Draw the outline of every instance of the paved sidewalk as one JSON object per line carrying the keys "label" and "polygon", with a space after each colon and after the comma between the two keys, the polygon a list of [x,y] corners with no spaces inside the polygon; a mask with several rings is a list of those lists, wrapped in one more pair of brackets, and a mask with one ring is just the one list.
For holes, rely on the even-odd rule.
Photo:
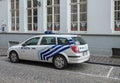
{"label": "paved sidewalk", "polygon": [[0,56],[7,55],[7,49],[9,48],[6,48],[0,47]]}
{"label": "paved sidewalk", "polygon": [[92,63],[101,64],[113,65],[120,66],[120,58],[107,57],[101,56],[97,56],[91,55],[90,61],[88,62]]}

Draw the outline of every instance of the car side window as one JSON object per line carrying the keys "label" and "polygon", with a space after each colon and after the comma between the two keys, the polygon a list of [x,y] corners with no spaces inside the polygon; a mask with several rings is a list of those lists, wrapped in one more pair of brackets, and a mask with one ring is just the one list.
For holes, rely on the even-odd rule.
{"label": "car side window", "polygon": [[33,45],[37,45],[40,38],[41,37],[36,37],[34,38],[33,38],[29,40],[24,43],[25,46]]}
{"label": "car side window", "polygon": [[70,44],[67,38],[57,38],[58,45],[70,45]]}
{"label": "car side window", "polygon": [[41,45],[55,45],[56,44],[56,40],[55,37],[43,37],[41,41]]}

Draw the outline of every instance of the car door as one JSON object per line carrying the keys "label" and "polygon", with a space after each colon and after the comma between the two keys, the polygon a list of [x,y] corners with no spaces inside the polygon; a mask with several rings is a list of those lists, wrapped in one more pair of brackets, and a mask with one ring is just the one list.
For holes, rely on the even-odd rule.
{"label": "car door", "polygon": [[42,37],[39,48],[38,52],[38,56],[40,61],[46,61],[44,62],[49,61],[47,60],[51,58],[54,51],[54,47],[56,46],[56,38],[54,37],[49,37],[46,36]]}
{"label": "car door", "polygon": [[38,43],[40,39],[40,37],[36,37],[32,38],[28,40],[24,43],[22,45],[20,48],[20,54],[22,59],[31,60],[38,60],[38,58],[37,53],[38,55],[37,51],[38,47]]}

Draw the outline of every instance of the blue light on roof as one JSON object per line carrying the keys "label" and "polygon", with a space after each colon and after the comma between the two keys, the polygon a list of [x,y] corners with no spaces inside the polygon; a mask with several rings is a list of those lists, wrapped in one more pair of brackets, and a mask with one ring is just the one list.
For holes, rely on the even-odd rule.
{"label": "blue light on roof", "polygon": [[55,34],[51,31],[46,31],[43,33],[48,34]]}

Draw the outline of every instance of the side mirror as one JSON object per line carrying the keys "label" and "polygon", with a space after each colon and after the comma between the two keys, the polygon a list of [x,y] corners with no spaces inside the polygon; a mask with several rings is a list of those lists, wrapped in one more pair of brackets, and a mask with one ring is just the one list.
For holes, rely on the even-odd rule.
{"label": "side mirror", "polygon": [[26,44],[22,44],[22,46],[26,46]]}

